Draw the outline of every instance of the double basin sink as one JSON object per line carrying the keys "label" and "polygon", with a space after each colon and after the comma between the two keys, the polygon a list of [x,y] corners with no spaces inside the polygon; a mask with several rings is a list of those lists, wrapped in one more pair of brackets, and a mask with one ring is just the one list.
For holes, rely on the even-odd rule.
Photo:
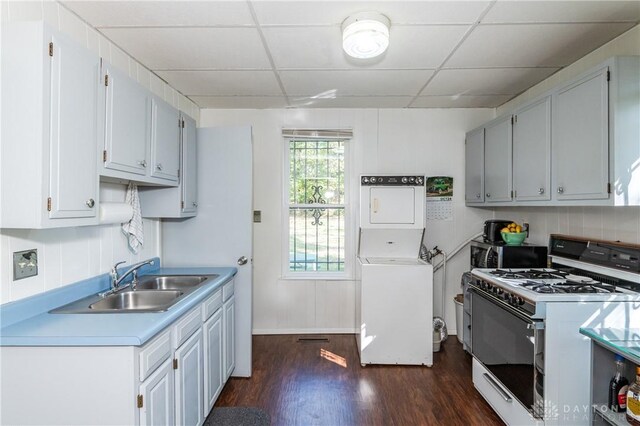
{"label": "double basin sink", "polygon": [[99,294],[86,297],[50,311],[52,313],[128,313],[151,312],[163,312],[206,283],[218,277],[218,275],[149,275],[140,277],[135,290],[128,287],[103,297]]}

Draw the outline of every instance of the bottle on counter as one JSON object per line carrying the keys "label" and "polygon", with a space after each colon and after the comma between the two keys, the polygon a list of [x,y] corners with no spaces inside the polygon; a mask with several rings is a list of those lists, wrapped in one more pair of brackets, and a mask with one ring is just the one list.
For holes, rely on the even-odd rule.
{"label": "bottle on counter", "polygon": [[627,396],[629,381],[623,376],[624,370],[624,358],[619,355],[615,355],[616,368],[616,372],[610,383],[609,388],[608,407],[613,412],[625,412],[627,407]]}
{"label": "bottle on counter", "polygon": [[627,395],[627,399],[626,418],[629,424],[636,426],[640,426],[640,366],[636,366],[636,379],[634,383],[628,388]]}

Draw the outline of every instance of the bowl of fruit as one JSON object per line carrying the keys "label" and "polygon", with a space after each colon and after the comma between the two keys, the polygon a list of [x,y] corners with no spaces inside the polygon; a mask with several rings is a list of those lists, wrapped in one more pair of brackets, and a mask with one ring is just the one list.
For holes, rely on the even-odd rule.
{"label": "bowl of fruit", "polygon": [[527,232],[523,230],[522,226],[514,222],[501,229],[501,235],[506,244],[510,246],[516,246],[521,245],[527,236]]}

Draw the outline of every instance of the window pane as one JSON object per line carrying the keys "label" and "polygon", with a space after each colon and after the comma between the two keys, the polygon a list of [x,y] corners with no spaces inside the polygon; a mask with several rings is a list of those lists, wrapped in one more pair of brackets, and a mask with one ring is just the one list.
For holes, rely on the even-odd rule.
{"label": "window pane", "polygon": [[294,204],[344,204],[344,141],[291,141],[289,146],[290,152],[290,168],[289,203]]}
{"label": "window pane", "polygon": [[344,243],[344,208],[335,208],[327,207],[322,209],[304,208],[289,208],[289,259],[289,270],[298,272],[303,271],[314,271],[333,272],[344,271],[344,260],[345,256]]}

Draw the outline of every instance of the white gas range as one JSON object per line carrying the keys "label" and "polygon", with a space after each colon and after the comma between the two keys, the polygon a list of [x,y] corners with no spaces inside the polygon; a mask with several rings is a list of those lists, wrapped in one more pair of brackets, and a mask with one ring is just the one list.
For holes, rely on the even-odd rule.
{"label": "white gas range", "polygon": [[590,424],[592,411],[590,407],[590,347],[588,341],[578,331],[581,326],[616,327],[629,327],[634,323],[640,324],[640,246],[605,242],[597,242],[571,237],[552,235],[550,241],[551,269],[473,269],[470,287],[471,299],[471,346],[473,357],[473,377],[475,386],[507,424]]}

